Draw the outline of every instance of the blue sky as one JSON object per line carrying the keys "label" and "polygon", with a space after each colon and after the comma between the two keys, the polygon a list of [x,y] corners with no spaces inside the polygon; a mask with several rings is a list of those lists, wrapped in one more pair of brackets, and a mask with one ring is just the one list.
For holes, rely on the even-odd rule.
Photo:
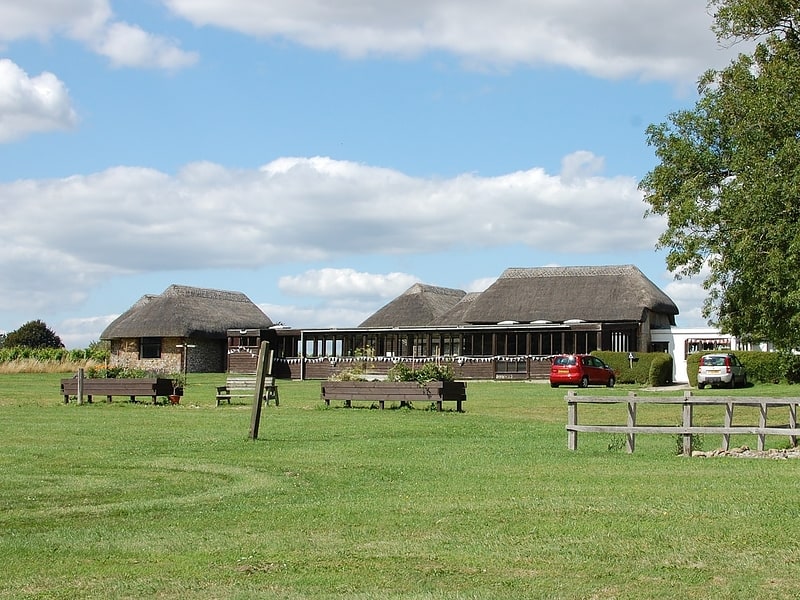
{"label": "blue sky", "polygon": [[0,0],[0,287],[0,331],[9,331],[32,319],[43,319],[72,348],[95,341],[107,324],[145,294],[160,293],[171,283],[243,291],[275,321],[298,327],[354,326],[417,281],[471,291],[483,289],[508,266],[634,264],[674,299],[680,308],[679,326],[705,325],[699,310],[704,296],[699,281],[674,281],[654,245],[665,223],[642,215],[646,211],[636,184],[656,162],[643,134],[646,126],[694,104],[696,78],[707,68],[725,66],[734,51],[717,45],[703,1],[515,0],[338,1],[332,8],[313,0]]}

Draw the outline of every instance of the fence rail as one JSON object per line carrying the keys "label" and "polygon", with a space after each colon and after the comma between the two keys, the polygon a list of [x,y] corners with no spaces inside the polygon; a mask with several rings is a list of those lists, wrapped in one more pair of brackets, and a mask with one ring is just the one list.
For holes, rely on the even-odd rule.
{"label": "fence rail", "polygon": [[[626,449],[630,454],[635,450],[635,434],[664,434],[681,435],[683,439],[683,455],[691,455],[692,436],[698,434],[720,434],[722,438],[722,450],[729,450],[731,435],[749,434],[757,436],[758,450],[763,451],[765,447],[765,436],[770,435],[788,436],[792,446],[796,446],[800,430],[797,425],[797,410],[800,398],[722,397],[695,397],[689,390],[679,397],[640,397],[632,392],[626,397],[579,397],[576,391],[570,391],[565,398],[567,402],[567,421],[568,449],[577,450],[578,432],[624,434],[626,438]],[[578,424],[578,408],[579,404],[625,404],[627,408],[627,423],[623,425]],[[682,422],[680,426],[637,425],[637,408],[639,404],[662,405],[678,405],[682,407]],[[698,426],[693,423],[694,406],[717,406],[726,408],[722,426]],[[757,407],[758,411],[758,425],[732,425],[735,406]],[[768,409],[774,407],[788,407],[788,425],[768,426]]]}

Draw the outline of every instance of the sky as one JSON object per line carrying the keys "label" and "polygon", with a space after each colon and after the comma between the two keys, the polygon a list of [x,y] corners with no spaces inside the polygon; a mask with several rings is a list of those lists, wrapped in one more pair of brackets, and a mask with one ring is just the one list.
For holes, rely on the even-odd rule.
{"label": "sky", "polygon": [[703,326],[701,280],[675,280],[655,244],[666,223],[659,217],[647,217],[638,182],[658,163],[644,133],[648,124],[666,122],[670,113],[695,106],[697,78],[707,69],[727,66],[738,48],[720,46],[710,29],[711,19],[702,0],[423,0],[118,0],[0,0],[0,331],[12,331],[30,320],[41,319],[72,349],[97,341],[106,325],[142,297],[177,284],[243,292],[275,322],[299,328],[353,327],[417,282],[481,292],[508,267],[634,264],[677,303],[679,326]]}

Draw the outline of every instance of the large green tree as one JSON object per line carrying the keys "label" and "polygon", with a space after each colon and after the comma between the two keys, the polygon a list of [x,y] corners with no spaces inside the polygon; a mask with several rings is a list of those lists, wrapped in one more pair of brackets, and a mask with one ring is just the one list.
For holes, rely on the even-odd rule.
{"label": "large green tree", "polygon": [[19,346],[33,348],[63,348],[64,346],[59,336],[54,333],[42,320],[34,320],[26,323],[16,330],[8,333],[5,338],[4,347],[15,347]]}
{"label": "large green tree", "polygon": [[707,268],[705,316],[725,331],[745,339],[770,340],[783,349],[800,346],[800,144],[800,0],[713,0],[709,5],[715,16],[714,30],[721,42],[755,41],[751,53],[742,54],[723,70],[706,72],[699,81],[699,99],[693,109],[672,113],[665,122],[647,128],[648,143],[654,148],[659,164],[643,178],[640,187],[649,206],[648,215],[665,215],[668,225],[657,244],[667,252],[667,267],[679,276],[697,275]]}

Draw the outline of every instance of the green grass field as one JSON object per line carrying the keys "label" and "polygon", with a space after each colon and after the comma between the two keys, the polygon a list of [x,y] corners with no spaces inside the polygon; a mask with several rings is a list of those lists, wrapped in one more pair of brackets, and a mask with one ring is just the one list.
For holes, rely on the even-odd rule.
{"label": "green grass field", "polygon": [[[419,410],[326,409],[319,399],[319,382],[280,382],[281,407],[264,407],[258,441],[247,439],[252,409],[247,404],[214,407],[214,387],[225,375],[192,374],[180,406],[124,402],[63,405],[56,375],[0,375],[0,598],[354,598],[358,599],[601,598],[787,598],[800,596],[800,462],[750,459],[688,459],[676,455],[676,439],[669,436],[638,436],[635,454],[608,450],[615,440],[604,434],[581,434],[578,452],[567,451],[565,390],[535,383],[469,382],[465,414]],[[793,387],[768,385],[734,391],[741,395],[794,395]],[[680,413],[654,408],[648,419],[677,425]],[[592,389],[593,395],[624,394],[634,388]],[[610,408],[594,415],[598,420],[623,420]],[[720,446],[720,439],[704,437],[705,450]],[[786,446],[786,439],[768,438],[768,446]],[[754,446],[755,439],[733,439]],[[706,389],[707,395],[732,393]]]}

